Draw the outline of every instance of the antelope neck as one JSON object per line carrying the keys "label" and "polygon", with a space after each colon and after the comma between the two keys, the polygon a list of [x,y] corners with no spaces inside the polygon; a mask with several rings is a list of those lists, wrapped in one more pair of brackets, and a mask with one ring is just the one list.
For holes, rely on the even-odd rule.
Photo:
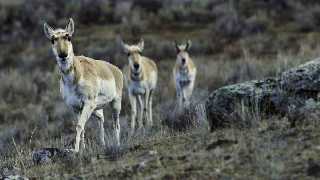
{"label": "antelope neck", "polygon": [[141,69],[139,72],[135,72],[131,70],[131,79],[134,81],[139,81],[143,78],[143,74]]}
{"label": "antelope neck", "polygon": [[183,73],[188,73],[189,71],[188,70],[188,66],[180,66],[179,69],[180,72]]}
{"label": "antelope neck", "polygon": [[[75,63],[75,59],[72,59],[72,62],[68,68],[69,69],[63,69],[60,67],[59,66],[63,82],[65,83],[67,82],[71,83],[69,82],[73,83],[75,79],[74,73],[75,65],[76,61]],[[69,58],[74,58],[74,56],[73,56]]]}

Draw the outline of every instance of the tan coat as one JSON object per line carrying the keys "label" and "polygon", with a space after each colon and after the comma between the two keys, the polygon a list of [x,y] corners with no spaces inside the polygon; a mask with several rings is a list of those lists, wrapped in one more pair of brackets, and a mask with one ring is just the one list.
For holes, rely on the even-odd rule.
{"label": "tan coat", "polygon": [[[137,120],[138,126],[140,128],[145,124],[152,126],[153,122],[152,117],[152,100],[158,77],[158,70],[155,62],[148,58],[140,55],[143,49],[144,44],[143,40],[137,45],[128,45],[123,43],[123,47],[125,51],[128,55],[129,64],[126,68],[126,80],[131,107],[131,133],[134,133]],[[143,119],[145,117],[146,121],[147,122],[143,123]],[[136,116],[138,111],[138,117]]]}
{"label": "tan coat", "polygon": [[103,111],[110,103],[112,110],[112,115],[115,126],[115,134],[117,142],[117,145],[120,145],[120,129],[119,116],[121,109],[121,105],[123,82],[123,76],[121,70],[115,66],[107,62],[99,60],[95,60],[91,58],[83,56],[74,56],[73,47],[71,42],[71,38],[74,31],[74,23],[71,18],[66,29],[54,29],[45,23],[44,26],[44,30],[47,37],[51,40],[52,48],[54,54],[61,73],[60,88],[61,93],[64,100],[69,107],[71,107],[77,116],[77,124],[76,131],[77,131],[74,149],[71,151],[78,152],[80,148],[80,143],[83,148],[85,147],[84,138],[85,132],[84,128],[87,121],[92,114],[99,122],[100,133],[99,134],[101,144],[105,147],[104,132],[104,118]]}
{"label": "tan coat", "polygon": [[173,69],[173,78],[175,82],[177,101],[179,107],[186,106],[184,105],[189,105],[191,96],[194,88],[195,81],[197,70],[192,59],[190,57],[188,52],[187,52],[191,45],[191,41],[188,41],[188,43],[184,45],[177,45],[176,43],[177,54],[176,63]]}

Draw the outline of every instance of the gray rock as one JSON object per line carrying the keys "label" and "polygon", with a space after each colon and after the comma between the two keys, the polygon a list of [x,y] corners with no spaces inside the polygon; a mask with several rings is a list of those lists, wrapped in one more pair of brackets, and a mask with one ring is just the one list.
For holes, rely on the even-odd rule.
{"label": "gray rock", "polygon": [[[261,80],[255,80],[223,87],[218,89],[211,93],[209,97],[206,101],[206,112],[211,132],[216,128],[230,126],[242,126],[251,125],[247,122],[241,121],[243,114],[243,109],[248,109],[253,112],[257,112],[261,115],[267,116],[275,114],[284,115],[292,115],[302,107],[305,107],[307,100],[313,99],[317,99],[320,88],[320,59],[317,59],[284,72],[278,77],[268,78]],[[294,116],[289,116],[294,123]]]}
{"label": "gray rock", "polygon": [[315,94],[316,96],[320,89],[320,58],[319,58],[299,66],[295,68],[293,68],[283,73],[282,73],[280,77],[281,81],[280,80],[281,87],[287,91],[292,92],[303,95],[309,93],[317,93]]}
{"label": "gray rock", "polygon": [[22,177],[18,174],[21,174],[21,169],[14,166],[4,166],[6,167],[2,167],[0,170],[0,179],[20,179],[18,178],[14,178],[17,177]]}
{"label": "gray rock", "polygon": [[44,164],[48,164],[54,162],[55,162],[58,160],[63,160],[69,158],[70,158],[73,153],[70,151],[64,149],[52,148],[41,148],[43,149],[39,149],[32,152],[32,158],[33,162],[35,165]]}

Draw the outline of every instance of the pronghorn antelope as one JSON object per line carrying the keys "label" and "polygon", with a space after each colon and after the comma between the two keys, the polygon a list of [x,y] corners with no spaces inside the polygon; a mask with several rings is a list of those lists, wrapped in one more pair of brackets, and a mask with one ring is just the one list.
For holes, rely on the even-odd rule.
{"label": "pronghorn antelope", "polygon": [[189,55],[188,50],[189,50],[191,46],[191,42],[189,39],[186,44],[178,45],[175,41],[175,46],[177,54],[176,63],[173,70],[173,75],[175,83],[177,100],[178,102],[178,107],[181,107],[189,104],[190,102],[190,98],[192,94],[194,86],[196,74],[197,69],[196,68],[192,60]]}
{"label": "pronghorn antelope", "polygon": [[[144,41],[141,39],[137,45],[129,45],[122,42],[122,46],[125,52],[128,56],[129,64],[126,70],[126,78],[128,86],[128,90],[129,98],[131,106],[131,133],[134,133],[136,124],[136,120],[138,124],[138,128],[142,127],[144,123],[143,122],[144,117],[145,117],[147,125],[152,126],[153,123],[152,118],[152,99],[154,92],[157,83],[158,73],[157,67],[154,61],[148,58],[141,55],[144,47]],[[138,118],[137,115],[137,110],[138,112]],[[136,106],[138,102],[138,107]]]}
{"label": "pronghorn antelope", "polygon": [[84,128],[87,121],[92,114],[99,122],[99,129],[100,127],[99,137],[101,145],[105,146],[104,133],[104,115],[103,111],[109,103],[112,109],[112,116],[115,130],[114,130],[117,142],[117,145],[120,145],[120,129],[119,116],[121,108],[121,103],[123,83],[123,75],[119,68],[107,62],[98,60],[83,56],[75,56],[73,50],[71,39],[74,31],[74,23],[71,18],[65,29],[54,29],[46,23],[44,25],[44,31],[46,36],[51,40],[52,48],[54,54],[61,73],[60,86],[60,91],[65,102],[75,113],[77,117],[75,146],[71,151],[79,152],[81,142],[81,148],[85,148],[85,143],[84,138],[85,132]]}

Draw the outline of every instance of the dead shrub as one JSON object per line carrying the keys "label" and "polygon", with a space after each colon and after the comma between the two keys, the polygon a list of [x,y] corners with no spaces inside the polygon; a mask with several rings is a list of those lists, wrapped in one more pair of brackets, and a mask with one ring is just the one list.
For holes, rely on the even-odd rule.
{"label": "dead shrub", "polygon": [[167,111],[166,116],[167,116],[163,122],[168,127],[178,131],[184,131],[200,127],[203,121],[205,121],[205,113],[203,104],[197,104],[191,103],[188,107],[180,108],[176,105],[171,105],[170,109],[173,109]]}

